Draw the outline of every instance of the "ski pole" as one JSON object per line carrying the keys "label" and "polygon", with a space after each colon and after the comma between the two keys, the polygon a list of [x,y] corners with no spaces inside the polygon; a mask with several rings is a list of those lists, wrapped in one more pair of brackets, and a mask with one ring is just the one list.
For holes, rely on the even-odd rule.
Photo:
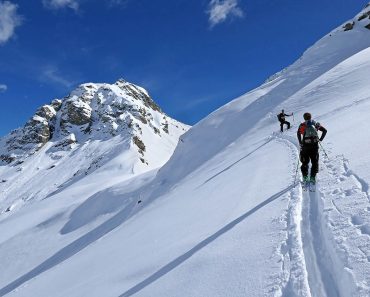
{"label": "ski pole", "polygon": [[329,158],[322,144],[321,145],[321,141],[319,141],[319,144],[324,153],[328,160],[329,160]]}

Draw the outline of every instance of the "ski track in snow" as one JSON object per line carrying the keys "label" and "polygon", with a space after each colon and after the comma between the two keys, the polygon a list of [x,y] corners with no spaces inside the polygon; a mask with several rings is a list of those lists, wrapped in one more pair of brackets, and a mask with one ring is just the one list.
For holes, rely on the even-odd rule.
{"label": "ski track in snow", "polygon": [[[321,156],[322,160],[316,192],[303,192],[301,188],[297,186],[290,192],[290,203],[285,218],[287,229],[287,240],[281,244],[280,251],[282,262],[282,272],[274,291],[274,296],[314,296],[324,297],[357,296],[370,296],[369,279],[365,279],[370,274],[370,202],[369,185],[349,167],[349,161],[342,156],[331,157],[327,158],[322,151]],[[272,137],[277,141],[285,142],[296,165],[298,158],[298,150],[294,137],[288,134],[273,133]],[[300,169],[298,168],[297,181],[300,177]],[[362,271],[360,275],[353,270]],[[357,211],[354,215],[354,204]],[[295,164],[294,175],[297,168]]]}
{"label": "ski track in snow", "polygon": [[[316,192],[304,192],[297,184],[290,192],[290,203],[284,219],[287,227],[286,241],[281,244],[280,251],[280,256],[282,260],[282,271],[277,283],[270,292],[274,291],[274,296],[290,297],[295,296],[331,297],[352,296],[369,296],[370,292],[367,280],[357,280],[348,262],[360,265],[365,262],[370,262],[370,245],[360,238],[366,236],[368,241],[370,237],[370,221],[365,221],[370,211],[369,198],[369,185],[349,168],[348,161],[343,157],[337,156],[334,160],[323,159],[319,177],[322,183],[318,183]],[[294,174],[296,180],[300,180],[300,167],[296,177],[298,151],[294,137],[287,134],[273,133],[272,137],[277,141],[284,142],[289,149],[292,159],[295,164]],[[328,192],[337,196],[351,197],[356,193],[363,198],[359,206],[360,211],[359,215],[353,215],[353,199],[349,202],[351,207],[346,212],[335,197],[329,197],[323,192]],[[358,254],[353,254],[353,247],[348,247],[343,236],[343,228],[345,231],[345,235],[354,234],[351,239],[357,246]],[[340,219],[336,218],[331,219],[327,212],[331,210],[344,218]],[[338,187],[338,183],[347,183],[347,187]],[[326,207],[329,202],[331,209]]]}
{"label": "ski track in snow", "polygon": [[321,223],[322,219],[320,210],[318,206],[318,199],[320,199],[318,192],[305,192],[303,200],[302,218],[303,232],[303,241],[304,253],[306,261],[306,268],[308,272],[308,279],[312,296],[321,296],[340,297],[339,292],[335,277],[332,276],[332,268],[333,266],[330,253],[325,245],[325,233],[321,227]]}
{"label": "ski track in snow", "polygon": [[329,160],[324,161],[326,168],[322,175],[321,199],[319,205],[319,209],[325,214],[326,224],[324,227],[330,230],[331,237],[327,241],[332,255],[337,255],[337,259],[334,259],[337,264],[334,270],[336,278],[340,280],[340,292],[344,292],[342,296],[370,296],[369,278],[370,272],[370,208],[368,188],[368,184],[350,169],[348,164],[348,160],[341,156],[337,156]]}
{"label": "ski track in snow", "polygon": [[276,140],[287,145],[292,161],[292,178],[296,184],[295,185],[290,194],[290,201],[286,212],[283,219],[286,221],[286,240],[282,243],[280,248],[281,258],[283,259],[282,276],[277,290],[275,290],[275,296],[310,296],[309,292],[307,272],[303,250],[301,217],[302,207],[302,196],[298,181],[298,174],[296,177],[296,167],[298,155],[297,150],[294,144],[288,140],[283,138],[275,134],[273,136]]}

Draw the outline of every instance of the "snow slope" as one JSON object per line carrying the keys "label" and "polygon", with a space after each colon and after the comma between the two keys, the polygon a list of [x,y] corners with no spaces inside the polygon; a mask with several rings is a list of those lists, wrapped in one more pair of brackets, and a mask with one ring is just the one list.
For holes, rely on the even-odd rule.
{"label": "snow slope", "polygon": [[[340,26],[308,49],[298,61],[256,89],[222,107],[193,127],[183,136],[170,160],[158,171],[154,170],[108,186],[94,193],[86,193],[83,182],[68,187],[49,197],[0,216],[0,263],[7,269],[0,276],[0,296],[81,296],[98,297],[159,296],[163,297],[214,296],[370,296],[370,158],[368,152],[370,140],[366,127],[370,105],[370,31],[366,27],[370,22],[366,16],[369,6],[355,17],[353,29],[346,31]],[[298,159],[298,148],[295,134],[298,123],[307,110],[329,130],[323,144],[328,157],[321,153],[319,180],[316,193],[303,193],[295,178]],[[276,114],[282,109],[294,112],[293,129],[280,134]],[[104,176],[92,171],[89,178],[104,180]]]}

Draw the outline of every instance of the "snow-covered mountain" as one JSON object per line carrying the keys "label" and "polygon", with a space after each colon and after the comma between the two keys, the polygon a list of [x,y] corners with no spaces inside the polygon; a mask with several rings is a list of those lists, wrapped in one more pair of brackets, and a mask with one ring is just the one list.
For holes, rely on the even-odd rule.
{"label": "snow-covered mountain", "polygon": [[[133,296],[189,297],[262,296],[370,296],[370,156],[368,152],[370,140],[366,127],[370,106],[370,8],[368,5],[362,12],[325,36],[305,52],[299,60],[255,89],[215,111],[184,134],[171,158],[159,171],[153,170],[121,181],[95,171],[76,183],[68,184],[44,199],[0,215],[0,263],[7,269],[0,276],[0,296],[128,297]],[[296,179],[299,152],[295,133],[297,125],[307,110],[329,130],[323,144],[328,157],[322,152],[316,193],[304,193]],[[288,113],[294,111],[293,128],[280,135],[276,115],[283,107]],[[49,184],[49,176],[44,176],[44,182]]]}
{"label": "snow-covered mountain", "polygon": [[158,106],[144,89],[121,79],[113,84],[99,84],[89,83],[81,85],[65,98],[53,100],[50,104],[40,107],[23,128],[15,130],[0,140],[0,191],[1,195],[0,208],[2,212],[11,210],[27,201],[44,198],[58,192],[82,179],[94,172],[105,175],[111,182],[104,180],[103,185],[116,182],[116,177],[121,181],[134,175],[152,170],[164,164],[172,154],[180,135],[187,131],[187,126],[172,119],[162,112]]}

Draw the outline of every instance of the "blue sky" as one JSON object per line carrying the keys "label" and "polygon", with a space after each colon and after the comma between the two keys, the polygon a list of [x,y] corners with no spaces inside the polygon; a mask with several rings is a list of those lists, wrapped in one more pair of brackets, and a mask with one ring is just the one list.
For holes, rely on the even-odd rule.
{"label": "blue sky", "polygon": [[113,82],[121,77],[146,88],[152,96],[170,116],[189,124],[194,124],[216,108],[262,83],[267,77],[294,62],[305,49],[331,30],[357,14],[368,1],[362,0],[159,0],[0,0],[0,136],[24,124],[39,106],[66,95],[78,84],[86,82]]}

